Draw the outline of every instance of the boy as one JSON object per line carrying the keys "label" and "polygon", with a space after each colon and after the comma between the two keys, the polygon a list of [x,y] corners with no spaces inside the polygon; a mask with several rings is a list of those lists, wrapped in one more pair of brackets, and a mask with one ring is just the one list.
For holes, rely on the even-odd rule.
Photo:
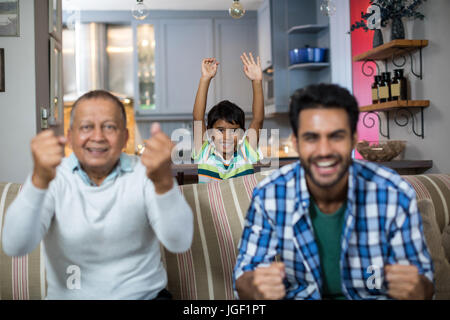
{"label": "boy", "polygon": [[212,78],[216,75],[219,63],[215,58],[203,59],[200,82],[195,101],[193,113],[194,127],[194,158],[198,164],[198,173],[199,183],[205,183],[216,180],[222,180],[253,173],[253,164],[260,159],[260,153],[256,151],[258,146],[259,132],[263,125],[264,117],[264,100],[262,88],[262,74],[260,58],[254,59],[252,53],[243,53],[240,57],[242,61],[244,74],[252,81],[253,95],[253,102],[252,106],[253,118],[248,131],[244,133],[245,129],[245,115],[243,110],[233,103],[227,100],[221,101],[210,110],[207,117],[207,125],[204,120],[208,90]]}

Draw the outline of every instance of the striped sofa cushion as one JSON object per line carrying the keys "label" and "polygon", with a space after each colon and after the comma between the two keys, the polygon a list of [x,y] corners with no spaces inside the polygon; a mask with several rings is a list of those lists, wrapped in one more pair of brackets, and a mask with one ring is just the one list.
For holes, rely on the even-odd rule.
{"label": "striped sofa cushion", "polygon": [[[20,257],[10,257],[6,256],[2,249],[0,252],[0,299],[5,300],[34,300],[43,299],[46,295],[46,290],[45,271],[42,244],[28,255]],[[21,187],[21,184],[11,183],[0,183],[0,244],[1,248],[1,232],[3,228],[3,220],[4,214],[11,203],[15,198]]]}
{"label": "striped sofa cushion", "polygon": [[441,233],[443,232],[444,228],[450,224],[450,174],[427,174],[425,175],[406,175],[401,177],[406,179],[416,191],[417,200],[426,199],[431,199],[435,208],[436,218]]}
{"label": "striped sofa cushion", "polygon": [[194,214],[194,234],[192,246],[187,252],[180,254],[174,254],[162,248],[163,258],[168,274],[168,289],[174,294],[174,299],[203,300],[227,300],[234,299],[232,284],[232,273],[236,260],[238,243],[241,238],[245,216],[250,203],[253,190],[257,183],[269,173],[265,172],[222,181],[205,184],[196,184],[179,186]]}

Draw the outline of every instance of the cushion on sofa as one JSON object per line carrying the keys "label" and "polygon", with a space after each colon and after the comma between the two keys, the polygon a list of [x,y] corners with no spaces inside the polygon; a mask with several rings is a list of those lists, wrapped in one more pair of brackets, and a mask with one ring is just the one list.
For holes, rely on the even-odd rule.
{"label": "cushion on sofa", "polygon": [[448,261],[450,262],[450,225],[449,225],[444,228],[442,236],[442,245],[444,249],[445,254]]}
{"label": "cushion on sofa", "polygon": [[415,189],[418,201],[422,199],[430,199],[432,200],[436,215],[436,219],[441,233],[450,222],[450,174],[425,174],[423,175],[406,175],[402,177],[411,184],[411,186]]}
{"label": "cushion on sofa", "polygon": [[436,221],[434,207],[432,201],[428,199],[423,199],[418,201],[418,208],[423,220],[423,229],[425,236],[427,245],[434,264],[435,292],[435,299],[444,300],[450,299],[450,265],[445,256],[441,241],[442,236]]}
{"label": "cushion on sofa", "polygon": [[[44,260],[41,255],[42,251],[41,245],[31,253],[25,256],[19,257],[9,257],[0,248],[0,299],[5,300],[38,300],[43,299],[46,295],[46,286]],[[16,183],[0,183],[0,246],[2,249],[1,234],[3,229],[4,215],[7,209],[19,192],[21,185]]]}
{"label": "cushion on sofa", "polygon": [[249,206],[253,190],[257,183],[265,177],[266,173],[258,173],[219,182],[213,182],[206,184],[199,184],[185,185],[180,187],[194,214],[194,236],[191,248],[187,252],[180,254],[174,254],[162,248],[163,258],[168,274],[168,288],[173,294],[175,299],[182,299],[227,300],[234,299],[232,284],[232,273],[236,260],[238,244],[242,234],[244,220]]}

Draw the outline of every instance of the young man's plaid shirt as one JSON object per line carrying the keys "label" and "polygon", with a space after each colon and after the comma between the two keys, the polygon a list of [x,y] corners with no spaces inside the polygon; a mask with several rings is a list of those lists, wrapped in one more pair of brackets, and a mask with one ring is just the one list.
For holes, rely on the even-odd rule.
{"label": "young man's plaid shirt", "polygon": [[[341,254],[340,265],[343,293],[347,299],[387,299],[387,284],[385,280],[384,266],[392,264],[402,264],[415,265],[421,273],[433,282],[433,265],[424,237],[421,217],[418,211],[414,189],[397,174],[389,169],[367,162],[354,160],[349,169],[348,199],[343,231],[341,238]],[[309,214],[309,206],[310,196],[307,188],[304,170],[298,161],[278,170],[258,184],[254,191],[251,205],[248,211],[241,241],[239,247],[239,253],[234,271],[234,283],[246,271],[254,270],[257,266],[268,266],[278,254],[285,265],[286,273],[285,285],[288,299],[321,299],[322,279],[318,247],[314,238],[314,232]]]}

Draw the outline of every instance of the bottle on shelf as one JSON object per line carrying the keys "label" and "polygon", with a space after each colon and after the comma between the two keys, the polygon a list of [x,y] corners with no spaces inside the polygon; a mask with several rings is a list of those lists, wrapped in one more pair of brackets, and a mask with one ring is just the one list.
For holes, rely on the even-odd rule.
{"label": "bottle on shelf", "polygon": [[404,79],[403,73],[403,69],[395,69],[394,72],[394,77],[392,80],[391,86],[391,90],[392,100],[407,100],[407,81],[405,77]]}
{"label": "bottle on shelf", "polygon": [[382,74],[382,80],[379,87],[379,102],[382,103],[386,102],[391,101],[391,93],[390,82],[391,84],[390,76],[390,72],[385,72],[383,73]]}
{"label": "bottle on shelf", "polygon": [[378,75],[374,77],[374,82],[372,85],[372,104],[375,104],[379,103],[379,88],[381,80],[381,76]]}

